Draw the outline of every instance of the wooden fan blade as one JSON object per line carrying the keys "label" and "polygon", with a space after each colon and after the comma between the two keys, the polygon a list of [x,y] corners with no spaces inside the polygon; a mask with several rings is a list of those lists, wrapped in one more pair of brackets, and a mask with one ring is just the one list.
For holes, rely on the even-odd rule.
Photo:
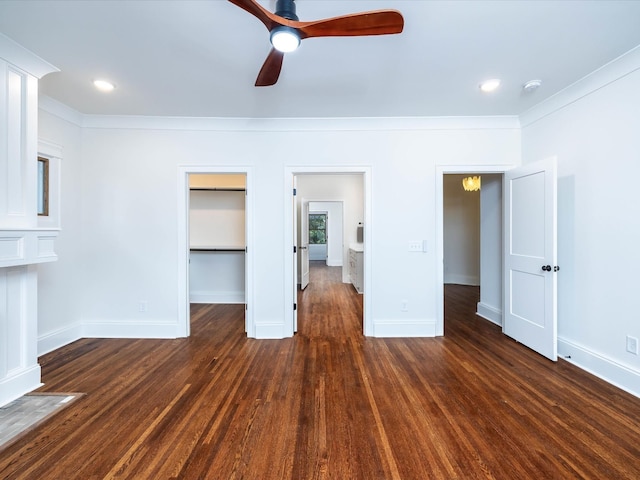
{"label": "wooden fan blade", "polygon": [[400,12],[395,10],[379,10],[353,14],[325,19],[316,21],[304,22],[286,22],[299,30],[301,38],[336,36],[355,36],[396,34],[402,32],[404,24],[404,20]]}
{"label": "wooden fan blade", "polygon": [[275,84],[279,77],[281,71],[284,55],[284,53],[272,48],[263,65],[258,75],[255,86],[270,86]]}
{"label": "wooden fan blade", "polygon": [[232,3],[250,13],[260,20],[267,28],[270,32],[274,28],[282,24],[280,17],[268,11],[254,0],[228,0]]}

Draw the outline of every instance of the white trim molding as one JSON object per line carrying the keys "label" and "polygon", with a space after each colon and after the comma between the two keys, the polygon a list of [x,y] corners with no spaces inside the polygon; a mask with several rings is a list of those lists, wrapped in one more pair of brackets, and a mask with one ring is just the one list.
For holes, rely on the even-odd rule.
{"label": "white trim molding", "polygon": [[45,354],[67,345],[82,338],[82,327],[79,323],[74,325],[68,326],[54,331],[43,334],[38,337],[38,345],[37,349],[39,357]]}
{"label": "white trim molding", "polygon": [[519,116],[521,127],[524,128],[553,113],[630,74],[640,69],[640,45],[603,66],[543,101],[537,104]]}
{"label": "white trim molding", "polygon": [[155,339],[174,339],[183,335],[178,335],[180,327],[177,322],[168,322],[160,320],[155,321],[151,320],[142,322],[133,320],[129,322],[120,320],[111,322],[109,321],[86,320],[82,322],[82,338],[106,338]]}
{"label": "white trim molding", "polygon": [[584,370],[621,389],[640,398],[640,371],[618,362],[565,338],[558,337],[558,356]]}
{"label": "white trim molding", "polygon": [[55,261],[58,257],[54,250],[55,240],[58,235],[58,230],[43,230],[39,229],[19,230],[10,230],[0,229],[0,267],[10,267]]}
{"label": "white trim molding", "polygon": [[0,407],[20,397],[25,393],[29,392],[43,385],[41,381],[41,370],[39,364],[35,364],[28,368],[22,370],[15,374],[0,378]]}
{"label": "white trim molding", "polygon": [[499,326],[502,326],[502,309],[497,308],[490,305],[479,302],[478,301],[477,306],[476,316],[477,315]]}
{"label": "white trim molding", "polygon": [[392,320],[374,321],[373,330],[373,336],[379,338],[398,338],[421,337],[436,337],[436,320],[426,320],[416,319],[408,320],[404,319],[394,321]]}
{"label": "white trim molding", "polygon": [[245,295],[244,291],[209,292],[207,291],[190,291],[190,303],[213,304],[245,304]]}
{"label": "white trim molding", "polygon": [[[286,338],[294,335],[294,321],[295,315],[292,306],[297,303],[296,290],[297,281],[294,266],[293,244],[294,234],[294,218],[295,210],[292,206],[292,188],[296,175],[305,174],[351,174],[363,176],[364,198],[364,225],[372,225],[372,167],[368,165],[357,165],[351,166],[339,165],[329,166],[287,165],[284,170],[283,193],[283,204],[285,209],[284,238],[285,251],[284,256],[284,276],[285,280],[284,311],[286,315],[284,333]],[[373,229],[370,228],[364,238],[363,309],[363,335],[368,336],[374,336],[373,321],[371,317],[372,307],[372,297],[370,293],[372,282],[372,245]]]}
{"label": "white trim molding", "polygon": [[125,129],[178,130],[203,131],[253,131],[257,132],[298,131],[374,131],[447,130],[520,129],[520,120],[516,115],[498,116],[396,117],[344,117],[322,118],[244,118],[198,117],[145,116],[123,115],[94,115],[81,113],[54,99],[43,95],[39,99],[39,106],[43,111],[83,128],[106,129],[110,128]]}
{"label": "white trim molding", "polygon": [[59,71],[59,69],[20,45],[5,35],[0,32],[0,57],[12,64],[18,66],[24,71],[38,79],[49,73]]}
{"label": "white trim molding", "polygon": [[219,174],[223,173],[242,174],[246,175],[245,220],[245,238],[247,249],[245,256],[245,300],[238,303],[246,303],[245,318],[245,327],[248,337],[256,337],[256,330],[254,324],[254,296],[253,292],[254,260],[253,223],[254,199],[253,168],[249,166],[201,165],[179,165],[177,173],[177,203],[178,207],[177,220],[178,244],[177,254],[178,260],[178,322],[177,337],[186,337],[190,335],[190,304],[189,267],[190,250],[189,243],[189,174]]}
{"label": "white trim molding", "polygon": [[282,339],[288,336],[285,331],[285,327],[284,323],[280,322],[275,322],[269,323],[265,322],[255,323],[254,329],[255,333],[255,338],[260,339]]}
{"label": "white trim molding", "polygon": [[435,194],[436,222],[435,226],[436,238],[436,244],[435,248],[436,256],[436,282],[435,287],[436,321],[436,336],[444,336],[444,285],[445,281],[444,266],[444,203],[443,199],[444,191],[443,183],[445,174],[466,173],[472,172],[482,174],[501,174],[514,167],[514,165],[436,165],[435,184]]}

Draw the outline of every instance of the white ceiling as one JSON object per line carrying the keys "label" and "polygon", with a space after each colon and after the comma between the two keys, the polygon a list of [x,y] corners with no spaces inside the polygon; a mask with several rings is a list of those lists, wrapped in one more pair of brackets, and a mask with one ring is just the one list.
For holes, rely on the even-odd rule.
{"label": "white ceiling", "polygon": [[[374,37],[318,38],[304,40],[299,51],[286,55],[280,79],[274,87],[254,87],[255,78],[270,48],[267,29],[254,17],[226,0],[62,1],[0,0],[0,31],[62,70],[48,75],[40,83],[41,92],[85,114],[158,115],[208,117],[372,117],[502,115],[517,115],[640,44],[640,1],[544,1],[296,0],[298,17],[304,21],[376,9],[396,8],[406,20],[403,34]],[[490,95],[479,93],[478,85],[483,79],[501,77],[503,87]],[[118,86],[110,95],[96,91],[90,81],[100,76],[112,80]],[[532,79],[542,79],[543,87],[532,93],[523,93],[521,84]],[[275,1],[266,0],[259,2],[273,12]]]}

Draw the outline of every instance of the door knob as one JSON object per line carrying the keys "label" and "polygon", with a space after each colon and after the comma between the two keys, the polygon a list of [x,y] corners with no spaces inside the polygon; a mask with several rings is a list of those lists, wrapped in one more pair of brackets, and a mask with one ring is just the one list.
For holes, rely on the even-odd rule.
{"label": "door knob", "polygon": [[542,270],[545,271],[551,271],[551,269],[552,269],[550,265],[544,265],[546,266],[542,266]]}

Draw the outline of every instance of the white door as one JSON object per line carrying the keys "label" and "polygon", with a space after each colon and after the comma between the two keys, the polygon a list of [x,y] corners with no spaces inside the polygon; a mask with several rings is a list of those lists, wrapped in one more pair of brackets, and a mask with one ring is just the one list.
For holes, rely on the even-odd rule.
{"label": "white door", "polygon": [[504,333],[553,361],[557,360],[557,256],[557,238],[556,162],[553,158],[514,169],[505,173],[504,192],[505,207],[504,324],[503,329]]}
{"label": "white door", "polygon": [[292,232],[293,238],[293,278],[293,303],[294,301],[293,310],[293,333],[297,332],[297,293],[298,261],[298,241],[297,218],[298,210],[296,194],[297,186],[297,179],[295,175],[293,175],[293,184],[292,188],[293,192],[292,199],[293,223],[293,228]]}
{"label": "white door", "polygon": [[301,276],[300,281],[301,289],[305,289],[309,282],[309,224],[308,220],[309,214],[309,202],[302,200],[301,205],[301,221],[300,230],[301,242],[299,251],[300,259],[300,266]]}

